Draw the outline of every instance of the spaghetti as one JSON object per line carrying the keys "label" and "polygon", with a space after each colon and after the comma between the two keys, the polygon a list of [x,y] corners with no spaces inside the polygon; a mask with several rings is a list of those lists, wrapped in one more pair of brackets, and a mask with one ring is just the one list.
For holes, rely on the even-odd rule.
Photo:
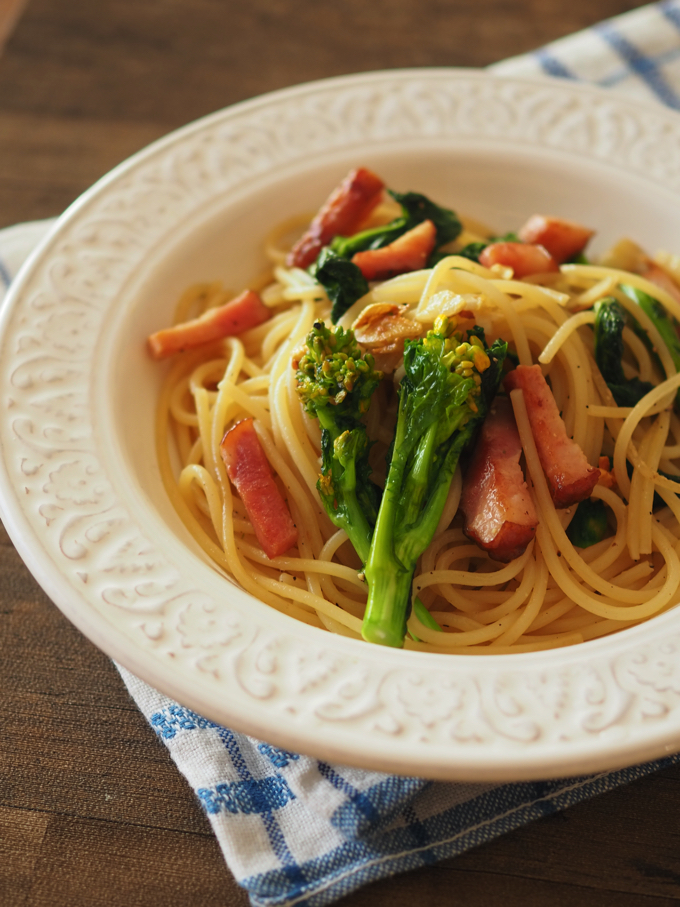
{"label": "spaghetti", "polygon": [[[643,621],[677,604],[680,593],[680,503],[673,475],[680,475],[680,420],[673,410],[680,374],[653,321],[620,289],[624,283],[650,295],[680,322],[680,304],[672,293],[638,274],[599,265],[565,264],[556,272],[518,280],[507,266],[487,267],[455,253],[476,236],[467,228],[438,263],[372,285],[339,322],[349,328],[369,305],[381,303],[407,307],[406,316],[424,335],[439,314],[484,327],[488,338],[504,338],[521,365],[542,364],[568,432],[592,464],[609,456],[615,481],[594,486],[593,498],[604,503],[609,521],[605,537],[589,547],[575,547],[567,531],[577,507],[555,510],[540,464],[521,389],[510,394],[524,454],[527,479],[538,516],[536,535],[523,554],[505,565],[497,562],[465,536],[458,508],[463,478],[457,471],[439,526],[413,577],[413,589],[440,629],[411,614],[405,648],[431,652],[493,654],[542,650],[598,638]],[[304,269],[285,266],[285,237],[300,220],[280,226],[265,242],[273,270],[259,289],[272,317],[245,332],[182,354],[169,369],[159,401],[156,430],[158,458],[165,487],[190,532],[215,563],[247,591],[274,608],[308,624],[359,639],[367,591],[359,562],[345,534],[330,523],[317,494],[321,439],[319,425],[305,414],[297,396],[291,360],[316,321],[328,321],[331,303],[322,286]],[[298,529],[298,545],[281,556],[269,559],[258,545],[249,516],[229,480],[218,448],[226,430],[243,418],[250,418]],[[633,406],[617,406],[594,361],[592,306],[606,296],[634,314],[650,342],[625,328],[623,370],[655,386]],[[399,366],[374,395],[366,419],[376,484],[385,483],[384,458],[393,433]],[[178,322],[222,303],[228,295],[217,283],[189,288],[177,307]],[[372,214],[374,224],[390,219],[383,205]]]}

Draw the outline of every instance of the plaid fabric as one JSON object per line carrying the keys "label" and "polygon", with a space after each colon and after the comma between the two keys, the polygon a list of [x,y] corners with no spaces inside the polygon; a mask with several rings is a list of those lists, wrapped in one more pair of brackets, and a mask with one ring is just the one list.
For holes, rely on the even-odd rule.
{"label": "plaid fabric", "polygon": [[622,93],[632,99],[661,102],[674,109],[680,109],[680,1],[666,0],[600,23],[592,28],[561,39],[526,55],[508,59],[489,68],[496,73],[517,76],[550,76],[588,82]]}
{"label": "plaid fabric", "polygon": [[[209,818],[232,874],[249,893],[253,905],[293,905],[321,907],[371,881],[456,855],[530,821],[680,761],[680,755],[615,772],[554,781],[500,785],[443,783],[393,776],[329,764],[280,749],[215,724],[166,698],[119,666],[131,695],[190,783]],[[544,75],[592,82],[640,99],[653,100],[680,110],[680,0],[640,9],[491,68],[495,73],[510,75]],[[53,222],[43,221],[0,230],[0,298],[26,256]]]}
{"label": "plaid fabric", "polygon": [[550,781],[498,785],[432,782],[333,765],[283,750],[214,724],[160,694],[118,666],[131,694],[195,791],[210,820],[232,874],[248,891],[253,905],[321,907],[371,881],[451,857],[531,821],[680,761],[680,755],[616,772]]}

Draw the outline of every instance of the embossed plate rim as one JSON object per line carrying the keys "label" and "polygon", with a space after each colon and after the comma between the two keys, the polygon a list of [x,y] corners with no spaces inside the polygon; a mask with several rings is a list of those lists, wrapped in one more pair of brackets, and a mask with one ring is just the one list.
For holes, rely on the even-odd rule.
{"label": "embossed plate rim", "polygon": [[[573,650],[533,655],[460,658],[378,650],[300,626],[276,614],[266,629],[259,626],[263,607],[243,618],[245,628],[264,639],[258,654],[278,652],[282,666],[258,670],[258,683],[273,675],[281,688],[265,700],[245,690],[232,664],[248,650],[219,662],[218,677],[185,661],[177,666],[152,640],[134,635],[118,613],[95,608],[73,577],[73,557],[67,565],[40,528],[28,496],[16,492],[16,445],[31,444],[18,436],[9,400],[22,394],[11,380],[25,364],[17,344],[20,319],[41,290],[49,304],[48,283],[55,278],[56,248],[87,228],[88,212],[100,205],[111,210],[122,203],[121,185],[144,176],[145,170],[181,148],[189,153],[223,126],[269,111],[284,120],[295,105],[325,98],[339,102],[368,89],[382,97],[420,85],[454,91],[475,85],[503,103],[512,103],[512,91],[573,101],[576,108],[600,105],[621,110],[637,124],[650,123],[680,136],[680,118],[662,108],[649,109],[587,86],[508,78],[461,70],[406,70],[342,77],[283,90],[228,108],[170,134],[121,164],[73,204],[26,263],[6,299],[0,317],[3,357],[0,380],[8,416],[1,424],[0,506],[10,535],[37,579],[68,617],[95,643],[139,676],[205,715],[286,747],[363,766],[433,777],[475,780],[514,780],[612,768],[680,749],[680,691],[672,672],[679,648],[666,631],[678,623],[672,614],[636,630]],[[487,737],[475,745],[474,730],[452,737],[435,707],[427,717],[409,718],[398,732],[391,724],[408,695],[415,695],[417,708],[430,708],[426,675],[433,672],[453,704],[475,689]],[[571,720],[594,723],[571,739],[559,740],[559,732],[546,733],[549,717],[521,713],[523,697],[535,696],[539,686],[549,700],[551,685],[564,686],[566,696],[578,697],[575,672],[583,670],[597,676],[587,694],[602,701],[586,715],[578,704],[567,710]],[[340,720],[323,709],[342,701],[341,682],[368,676],[376,703],[369,721],[346,715]],[[320,683],[332,686],[334,670],[341,678],[326,704],[310,695],[296,716],[294,695],[280,691],[305,673],[310,670],[309,689],[314,689],[314,668],[326,673]],[[538,725],[538,735],[522,737],[524,720]],[[226,690],[243,694],[226,708],[223,701]],[[652,664],[646,676],[630,664],[636,660]],[[495,717],[483,712],[487,698],[494,699]],[[57,524],[67,518],[55,508],[48,519]],[[247,605],[247,596],[235,596],[236,610]],[[511,734],[492,726],[506,720]],[[120,502],[114,499],[111,514],[120,512]],[[471,137],[492,142],[486,132]],[[664,672],[672,671],[664,690]],[[284,168],[292,159],[275,161]],[[37,480],[30,492],[41,492]],[[677,196],[680,184],[676,176],[674,190]],[[48,456],[65,453],[57,447]],[[612,714],[598,719],[598,710]],[[521,721],[512,719],[516,707]],[[625,172],[625,162],[614,162]]]}

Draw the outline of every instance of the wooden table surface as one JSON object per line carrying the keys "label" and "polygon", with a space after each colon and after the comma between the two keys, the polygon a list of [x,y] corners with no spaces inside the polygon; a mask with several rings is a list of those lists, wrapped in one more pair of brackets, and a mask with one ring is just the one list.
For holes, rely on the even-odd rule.
{"label": "wooden table surface", "polygon": [[[530,49],[638,5],[627,0],[486,0],[473,4],[428,0],[343,0],[317,4],[289,0],[0,0],[0,41],[7,40],[0,58],[0,226],[56,214],[117,162],[174,127],[239,100],[302,81],[363,70],[430,65],[482,66]],[[246,905],[247,897],[233,880],[195,798],[127,694],[112,663],[71,626],[32,579],[4,533],[0,543],[0,899],[2,907],[97,907]],[[626,907],[680,903],[680,770],[677,766],[528,826],[454,859],[369,886],[344,899],[347,907],[386,905],[573,905]]]}

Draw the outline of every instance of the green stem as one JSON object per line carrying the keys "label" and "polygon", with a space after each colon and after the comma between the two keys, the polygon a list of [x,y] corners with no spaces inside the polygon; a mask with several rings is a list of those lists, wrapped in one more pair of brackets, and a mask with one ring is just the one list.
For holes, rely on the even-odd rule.
{"label": "green stem", "polygon": [[400,562],[394,551],[394,532],[399,513],[400,493],[406,462],[400,452],[403,448],[403,440],[400,436],[400,419],[397,424],[397,437],[384,492],[364,571],[369,587],[369,594],[362,627],[362,637],[369,642],[396,647],[403,647],[410,596],[413,568],[409,569]]}
{"label": "green stem", "polygon": [[357,499],[355,491],[345,491],[344,496],[347,518],[342,517],[335,520],[331,517],[332,521],[340,528],[344,529],[362,563],[365,564],[369,556],[372,534],[372,530]]}
{"label": "green stem", "polygon": [[421,503],[429,484],[430,478],[430,472],[434,457],[434,448],[438,427],[435,422],[421,439],[416,450],[412,466],[406,478],[400,515],[398,523],[399,527],[406,527],[412,525],[421,509]]}
{"label": "green stem", "polygon": [[439,469],[437,483],[429,499],[421,509],[420,515],[414,523],[409,524],[404,521],[395,530],[395,552],[401,563],[416,565],[418,559],[431,542],[442,514],[461,452],[472,434],[472,425],[460,432]]}
{"label": "green stem", "polygon": [[410,601],[412,578],[412,571],[407,570],[392,556],[389,560],[384,560],[370,569],[370,579],[368,565],[365,572],[369,581],[369,594],[362,627],[362,637],[369,642],[399,648],[403,647]]}
{"label": "green stem", "polygon": [[[329,517],[336,527],[345,530],[363,565],[368,557],[373,530],[357,497],[357,485],[356,460],[343,465],[333,456],[331,470],[336,494],[342,498],[342,506],[333,503],[320,492],[322,502]],[[325,412],[321,409],[318,416],[321,427],[330,437],[333,444],[343,432],[340,431],[331,414]]]}

